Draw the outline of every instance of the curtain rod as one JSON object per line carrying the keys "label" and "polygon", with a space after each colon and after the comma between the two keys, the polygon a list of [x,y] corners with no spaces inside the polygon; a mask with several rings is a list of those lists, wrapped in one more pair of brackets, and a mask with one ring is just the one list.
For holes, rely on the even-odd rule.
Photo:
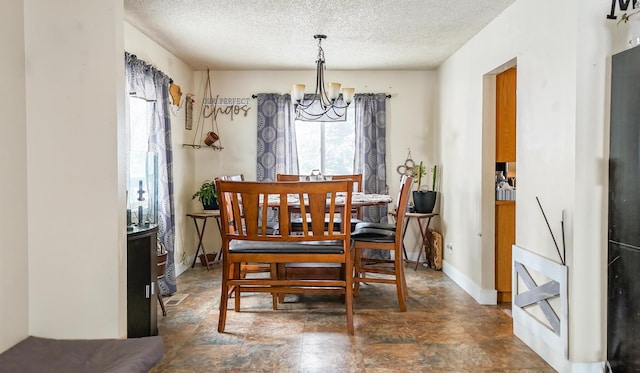
{"label": "curtain rod", "polygon": [[[256,97],[257,99],[257,95],[255,94],[254,93],[251,97],[255,99]],[[388,98],[391,98],[392,96],[389,94],[384,97]]]}

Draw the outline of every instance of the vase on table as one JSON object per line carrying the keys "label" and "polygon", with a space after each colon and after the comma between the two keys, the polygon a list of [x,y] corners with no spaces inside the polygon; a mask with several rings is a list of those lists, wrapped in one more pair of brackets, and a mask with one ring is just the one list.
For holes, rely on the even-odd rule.
{"label": "vase on table", "polygon": [[413,198],[414,208],[416,213],[432,213],[436,202],[437,192],[433,191],[413,191]]}

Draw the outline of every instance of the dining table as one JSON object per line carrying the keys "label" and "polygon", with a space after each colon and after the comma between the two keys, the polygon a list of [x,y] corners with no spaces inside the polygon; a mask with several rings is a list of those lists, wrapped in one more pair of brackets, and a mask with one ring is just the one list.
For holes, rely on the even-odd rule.
{"label": "dining table", "polygon": [[[352,210],[357,208],[375,206],[385,205],[392,202],[392,196],[385,194],[380,194],[357,192],[352,192],[351,201],[351,206]],[[287,197],[287,203],[289,207],[289,213],[293,215],[300,213],[300,202],[298,194],[289,194]],[[343,192],[339,192],[336,196],[335,204],[338,209],[344,207],[347,193]],[[271,207],[278,207],[280,204],[280,195],[268,195],[268,205]],[[343,210],[340,215],[344,215]]]}
{"label": "dining table", "polygon": [[[390,195],[382,194],[377,194],[358,192],[352,192],[351,203],[352,208],[384,205],[393,201]],[[287,196],[288,206],[292,208],[299,207],[300,205],[299,194],[291,194]],[[276,207],[280,205],[280,195],[268,195],[268,205]],[[337,193],[335,205],[337,206],[344,206],[347,193]]]}

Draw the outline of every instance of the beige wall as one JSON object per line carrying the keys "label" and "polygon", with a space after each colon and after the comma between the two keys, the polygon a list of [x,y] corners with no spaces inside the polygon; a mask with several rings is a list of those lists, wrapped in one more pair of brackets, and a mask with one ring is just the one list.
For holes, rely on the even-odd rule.
{"label": "beige wall", "polygon": [[[396,167],[404,163],[410,148],[412,157],[418,164],[421,160],[428,164],[440,163],[433,124],[435,119],[437,79],[434,72],[426,71],[334,71],[328,70],[325,75],[327,80],[340,82],[345,86],[354,86],[357,92],[383,92],[393,95],[387,102],[387,179],[391,195],[398,195],[399,177]],[[257,102],[250,95],[260,93],[287,93],[293,83],[304,83],[308,87],[314,88],[315,71],[211,71],[212,96],[249,98],[251,108],[246,116],[217,116],[217,124],[224,149],[221,153],[205,148],[192,151],[196,160],[195,180],[197,185],[203,180],[223,175],[243,173],[248,180],[255,179],[256,171],[256,144]],[[196,101],[202,102],[206,72],[196,72]],[[215,229],[209,229],[206,236],[207,247],[219,248],[219,235]],[[417,251],[415,240],[418,234],[417,228],[412,225],[408,233],[407,244],[408,251]],[[206,120],[202,126],[205,133],[212,128],[211,120]],[[192,203],[194,209],[201,208],[196,201]],[[313,68],[313,57],[309,67]],[[192,231],[195,236],[195,230],[189,226]]]}
{"label": "beige wall", "polygon": [[[485,259],[493,253],[482,226],[483,211],[491,206],[482,186],[488,176],[482,165],[492,151],[483,143],[485,75],[516,57],[518,68],[518,171],[517,244],[553,259],[557,256],[534,198],[539,196],[558,236],[561,210],[567,210],[567,261],[570,271],[570,361],[588,363],[604,360],[606,348],[605,300],[606,296],[606,174],[608,115],[608,74],[610,53],[621,50],[622,27],[613,26],[600,2],[519,0],[448,60],[438,71],[326,72],[329,79],[355,86],[359,92],[388,92],[394,96],[388,102],[388,175],[392,194],[397,193],[395,167],[403,162],[410,147],[415,160],[443,164],[441,220],[446,242],[452,242],[455,250],[445,252],[445,265],[474,297],[493,291],[493,274]],[[4,50],[2,76],[5,87],[0,100],[5,118],[0,128],[0,159],[3,171],[0,220],[2,266],[0,296],[13,298],[0,304],[0,352],[28,334],[64,338],[90,338],[124,336],[126,323],[124,186],[119,145],[123,120],[123,44],[122,3],[117,1],[57,2],[55,6],[43,0],[11,1],[0,17],[3,32],[0,43]],[[255,100],[248,118],[218,118],[224,152],[187,148],[177,152],[176,183],[184,189],[176,193],[176,205],[186,210],[199,208],[189,197],[202,179],[237,172],[255,178]],[[291,83],[301,81],[311,85],[313,70],[284,72],[234,71],[212,72],[213,94],[225,97],[250,97],[254,92],[287,92]],[[191,84],[186,67],[127,27],[127,47],[176,77],[177,82],[192,88],[197,100],[202,100],[202,73],[195,73]],[[193,256],[195,231],[189,221],[176,226],[184,252]],[[175,131],[174,151],[180,142],[191,142],[194,131]],[[21,40],[24,3],[24,45]],[[191,258],[176,258],[183,266]]]}
{"label": "beige wall", "polygon": [[[196,236],[192,221],[185,216],[191,209],[191,197],[194,192],[194,171],[195,167],[194,154],[192,148],[185,148],[182,144],[192,142],[191,132],[185,129],[185,113],[184,108],[172,111],[171,116],[172,136],[175,220],[176,224],[174,253],[177,274],[181,273],[191,265],[189,254],[194,255],[196,244]],[[190,67],[129,24],[125,22],[124,33],[125,50],[150,63],[165,73],[179,85],[185,99],[187,93],[194,93],[194,74]]]}
{"label": "beige wall", "polygon": [[562,209],[567,215],[565,227],[569,281],[569,338],[570,364],[556,353],[544,350],[544,341],[538,340],[532,347],[553,360],[554,366],[562,371],[579,370],[575,367],[585,363],[593,371],[606,357],[606,198],[607,173],[609,56],[614,51],[615,21],[606,21],[607,7],[596,1],[578,2],[537,1],[521,0],[516,2],[444,63],[439,70],[440,82],[440,139],[443,162],[447,168],[466,171],[446,173],[443,181],[445,242],[453,243],[454,251],[445,251],[445,269],[477,299],[493,289],[493,265],[487,265],[486,257],[493,257],[493,242],[482,237],[493,237],[493,232],[482,230],[482,211],[493,208],[492,196],[483,192],[483,183],[493,180],[492,172],[482,168],[482,160],[493,157],[494,143],[483,144],[483,118],[486,114],[483,104],[483,76],[515,58],[518,66],[517,119],[517,159],[518,175],[516,244],[559,262],[558,255],[536,201],[539,196],[560,245]]}
{"label": "beige wall", "polygon": [[121,1],[94,0],[79,2],[70,0],[51,2],[44,0],[26,0],[24,4],[26,69],[26,139],[28,208],[27,213],[29,263],[29,334],[43,337],[64,338],[101,338],[126,336],[126,238],[124,173],[120,163],[123,154],[118,146],[123,127],[124,78],[123,49],[123,5]]}
{"label": "beige wall", "polygon": [[3,87],[0,91],[0,105],[2,118],[0,122],[0,168],[2,172],[0,179],[0,262],[0,337],[0,353],[28,336],[28,255],[27,216],[26,136],[25,121],[26,112],[25,103],[25,74],[24,53],[23,0],[11,0],[3,5],[3,10],[0,14],[0,50],[2,50],[0,77]]}

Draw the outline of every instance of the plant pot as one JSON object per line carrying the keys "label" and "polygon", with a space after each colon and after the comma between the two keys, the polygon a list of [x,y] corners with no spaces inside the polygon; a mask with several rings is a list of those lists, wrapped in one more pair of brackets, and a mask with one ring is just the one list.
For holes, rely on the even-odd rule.
{"label": "plant pot", "polygon": [[217,199],[214,198],[209,204],[204,204],[206,203],[202,202],[203,208],[205,210],[217,210],[219,209],[219,205],[218,204]]}
{"label": "plant pot", "polygon": [[207,136],[204,141],[207,146],[210,146],[216,142],[219,138],[219,137],[215,132],[211,131],[209,132],[208,132]]}
{"label": "plant pot", "polygon": [[413,191],[413,199],[415,211],[417,213],[432,213],[436,202],[437,192],[433,191]]}

